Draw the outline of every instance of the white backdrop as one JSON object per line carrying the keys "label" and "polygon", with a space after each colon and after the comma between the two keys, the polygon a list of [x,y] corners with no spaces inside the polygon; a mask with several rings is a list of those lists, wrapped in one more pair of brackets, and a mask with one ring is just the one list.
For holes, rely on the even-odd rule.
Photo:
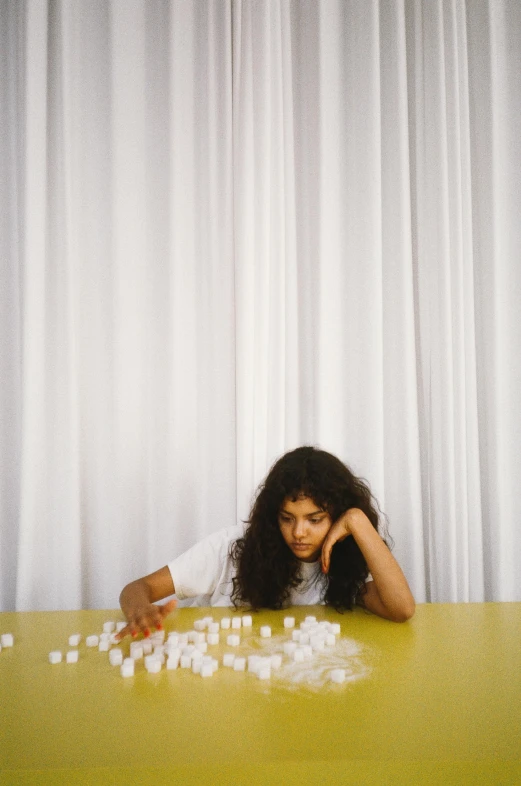
{"label": "white backdrop", "polygon": [[253,492],[276,457],[300,444],[315,444],[338,455],[369,482],[389,520],[396,552],[418,601],[521,600],[519,487],[521,428],[521,220],[521,4],[514,0],[39,0],[0,0],[0,253],[1,257],[0,388],[0,609],[113,608],[126,581],[160,567],[205,534],[247,517]]}

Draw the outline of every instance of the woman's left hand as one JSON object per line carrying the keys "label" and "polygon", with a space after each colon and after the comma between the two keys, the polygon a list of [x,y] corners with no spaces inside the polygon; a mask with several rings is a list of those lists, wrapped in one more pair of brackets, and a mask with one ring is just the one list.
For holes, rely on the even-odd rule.
{"label": "woman's left hand", "polygon": [[335,543],[343,540],[353,534],[352,527],[360,517],[367,518],[364,512],[358,508],[350,508],[333,523],[323,543],[322,548],[321,560],[323,573],[327,573],[329,569],[331,551]]}

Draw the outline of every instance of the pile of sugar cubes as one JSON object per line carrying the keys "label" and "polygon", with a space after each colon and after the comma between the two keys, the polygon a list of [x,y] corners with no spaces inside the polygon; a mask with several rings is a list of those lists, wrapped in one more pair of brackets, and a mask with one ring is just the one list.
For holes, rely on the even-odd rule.
{"label": "pile of sugar cubes", "polygon": [[[87,647],[95,647],[101,652],[107,652],[111,666],[119,666],[122,677],[134,677],[137,662],[143,661],[145,669],[151,674],[160,673],[164,666],[167,670],[188,669],[193,673],[205,678],[211,677],[219,668],[219,660],[208,650],[226,641],[228,648],[235,650],[240,647],[245,633],[253,634],[253,621],[250,615],[224,617],[218,622],[211,617],[205,617],[194,622],[193,630],[184,633],[172,632],[166,637],[165,631],[156,631],[150,637],[130,642],[129,657],[124,657],[122,649],[112,646],[117,643],[115,636],[127,623],[105,622],[102,635],[87,636],[85,642]],[[295,630],[295,617],[284,618],[284,628],[289,638],[282,644],[282,651],[265,657],[255,654],[245,657],[232,651],[225,652],[222,657],[222,665],[235,671],[251,672],[262,680],[270,680],[272,671],[280,668],[284,661],[298,663],[312,660],[318,653],[335,647],[337,637],[340,633],[340,624],[324,621],[318,622],[314,616],[308,616]],[[331,682],[340,683],[345,682],[346,674],[344,669],[332,669],[329,674]],[[79,649],[71,649],[66,654],[66,663],[78,662]],[[62,662],[62,651],[54,651],[48,654],[50,663],[54,664]],[[272,638],[271,626],[262,625],[259,631],[261,638]],[[80,633],[69,637],[69,646],[77,648],[81,638]]]}

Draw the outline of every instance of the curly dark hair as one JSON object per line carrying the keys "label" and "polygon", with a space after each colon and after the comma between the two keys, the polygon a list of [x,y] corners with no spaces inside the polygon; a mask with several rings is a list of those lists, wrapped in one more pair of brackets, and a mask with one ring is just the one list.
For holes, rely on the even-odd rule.
{"label": "curly dark hair", "polygon": [[[285,499],[295,501],[300,497],[310,498],[320,508],[327,511],[334,522],[351,507],[360,508],[379,532],[378,504],[365,480],[357,477],[334,455],[311,446],[302,446],[282,456],[272,466],[264,482],[258,488],[249,517],[244,523],[248,524],[245,534],[232,545],[231,553],[236,569],[231,599],[235,606],[246,604],[255,610],[262,608],[281,609],[288,604],[291,590],[300,584],[299,572],[300,562],[283,539],[279,526],[278,515]],[[333,546],[326,582],[324,602],[339,611],[350,610],[365,591],[365,581],[369,572],[366,562],[354,538],[350,536]],[[392,548],[392,541],[384,538],[388,547]]]}

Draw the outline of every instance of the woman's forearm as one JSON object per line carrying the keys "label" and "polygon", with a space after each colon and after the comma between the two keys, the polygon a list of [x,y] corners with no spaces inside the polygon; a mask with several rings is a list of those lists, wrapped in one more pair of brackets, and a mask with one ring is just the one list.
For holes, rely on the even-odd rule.
{"label": "woman's forearm", "polygon": [[361,510],[359,514],[350,521],[351,532],[365,559],[374,582],[380,600],[388,613],[390,618],[400,620],[409,619],[415,612],[415,602],[404,574],[387,546],[364,513]]}

